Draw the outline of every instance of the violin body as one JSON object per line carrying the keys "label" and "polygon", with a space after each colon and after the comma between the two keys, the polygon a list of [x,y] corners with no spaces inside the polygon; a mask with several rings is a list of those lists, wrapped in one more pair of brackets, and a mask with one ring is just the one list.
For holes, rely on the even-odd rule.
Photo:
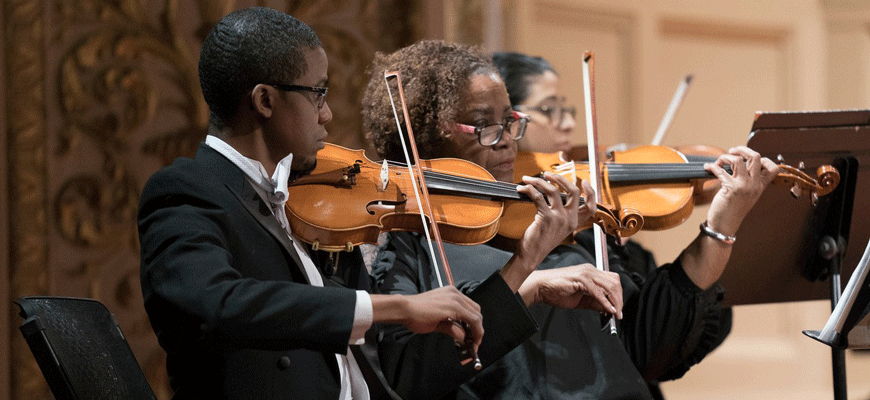
{"label": "violin body", "polygon": [[[316,168],[309,174],[298,179],[288,186],[289,197],[313,199],[308,202],[287,202],[286,210],[292,231],[304,241],[320,249],[330,251],[348,251],[361,243],[376,243],[379,232],[400,230],[422,232],[423,228],[418,205],[407,168],[392,167],[382,171],[382,165],[365,157],[363,150],[353,150],[328,143],[318,154]],[[503,208],[502,202],[459,195],[445,194],[430,189],[430,200],[443,240],[451,243],[472,245],[486,242],[496,234]],[[421,160],[421,166],[434,170],[447,171],[485,181],[494,181],[493,177],[483,168],[473,163],[458,159],[439,159],[435,160]]]}
{"label": "violin body", "polygon": [[[682,224],[690,216],[694,206],[694,184],[691,180],[667,182],[656,182],[642,183],[622,181],[618,182],[604,178],[604,182],[609,185],[603,191],[602,195],[607,204],[612,204],[615,209],[634,209],[644,216],[643,230],[661,230]],[[612,157],[612,164],[640,163],[650,164],[685,163],[686,159],[682,154],[670,148],[662,146],[643,146],[621,152],[613,152]],[[602,168],[602,173],[606,178],[610,174],[608,163],[603,163]]]}
{"label": "violin body", "polygon": [[[715,162],[719,156],[726,153],[726,151],[716,147],[704,145],[683,145],[672,148],[685,156],[688,161],[705,162]],[[694,181],[694,205],[700,205],[709,204],[722,185],[718,180],[712,177],[709,179],[699,179]],[[588,151],[586,145],[576,145],[561,155],[566,161],[571,160],[578,162],[583,161],[588,161]],[[625,143],[602,149],[601,154],[610,154],[616,151],[623,151],[637,146],[623,144]]]}
{"label": "violin body", "polygon": [[[637,164],[664,164],[685,163],[687,159],[680,153],[664,146],[642,146],[630,150],[611,153],[611,160],[602,164],[603,188],[602,197],[604,206],[618,211],[621,219],[638,212],[642,217],[642,230],[658,230],[670,228],[685,221],[691,213],[693,208],[694,183],[690,180],[670,181],[665,182],[659,181],[642,182],[608,179],[610,172],[609,165],[630,163]],[[515,167],[515,179],[523,175],[535,174],[541,171],[554,170],[556,166],[563,164],[567,161],[564,153],[520,153],[517,157]],[[588,164],[576,163],[575,170],[578,180],[589,179]],[[506,209],[504,218],[512,214],[512,210]]]}

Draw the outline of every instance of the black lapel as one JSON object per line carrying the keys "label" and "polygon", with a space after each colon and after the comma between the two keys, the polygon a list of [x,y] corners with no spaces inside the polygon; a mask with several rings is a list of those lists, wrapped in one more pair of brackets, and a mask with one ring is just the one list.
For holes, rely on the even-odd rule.
{"label": "black lapel", "polygon": [[205,144],[201,144],[196,156],[197,161],[201,162],[222,181],[244,206],[255,220],[274,237],[280,242],[290,256],[305,279],[310,284],[301,261],[292,241],[272,213],[270,206],[262,200],[244,173],[234,164],[224,156]]}

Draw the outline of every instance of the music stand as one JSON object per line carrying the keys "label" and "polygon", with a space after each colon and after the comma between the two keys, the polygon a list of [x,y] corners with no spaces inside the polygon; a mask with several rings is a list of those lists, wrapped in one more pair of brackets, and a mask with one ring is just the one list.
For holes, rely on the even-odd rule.
{"label": "music stand", "polygon": [[[833,192],[820,198],[814,207],[808,199],[794,199],[784,188],[772,186],[767,188],[740,227],[731,257],[719,282],[727,289],[724,305],[736,305],[831,299],[833,308],[841,292],[840,273],[849,275],[858,263],[863,251],[861,246],[849,246],[850,241],[861,244],[870,240],[870,220],[854,215],[852,210],[870,209],[870,185],[857,183],[870,181],[870,110],[757,113],[747,146],[776,161],[781,155],[785,163],[796,167],[799,162],[804,162],[809,173],[822,165],[834,165],[838,170],[842,180]],[[835,399],[845,399],[845,359],[842,349],[832,349]]]}

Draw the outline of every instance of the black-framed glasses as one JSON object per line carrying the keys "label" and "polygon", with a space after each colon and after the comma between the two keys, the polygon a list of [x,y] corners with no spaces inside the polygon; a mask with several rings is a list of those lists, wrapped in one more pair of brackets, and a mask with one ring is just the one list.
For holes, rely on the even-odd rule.
{"label": "black-framed glasses", "polygon": [[535,107],[521,105],[512,107],[516,110],[527,111],[536,111],[545,115],[548,119],[548,121],[551,126],[558,127],[564,123],[566,115],[570,115],[575,120],[577,111],[574,106],[560,106],[548,105],[544,105],[534,106]]}
{"label": "black-framed glasses", "polygon": [[479,143],[484,146],[492,146],[498,143],[506,130],[512,135],[514,140],[518,140],[522,138],[525,132],[527,124],[530,119],[528,115],[515,111],[502,123],[479,127],[457,123],[456,125],[464,132],[470,134],[477,134]]}
{"label": "black-framed glasses", "polygon": [[311,92],[315,93],[314,103],[319,111],[321,109],[325,103],[325,98],[328,91],[328,87],[315,87],[291,84],[279,83],[269,83],[269,85],[283,91],[304,91]]}

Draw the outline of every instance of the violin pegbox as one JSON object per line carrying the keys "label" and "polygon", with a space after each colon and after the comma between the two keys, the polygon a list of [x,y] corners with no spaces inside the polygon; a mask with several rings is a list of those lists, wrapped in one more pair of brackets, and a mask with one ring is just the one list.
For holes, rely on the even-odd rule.
{"label": "violin pegbox", "polygon": [[[802,171],[805,167],[804,162],[799,162],[798,168],[793,167],[782,163],[778,164],[780,172],[773,182],[776,184],[791,185],[790,192],[795,198],[801,197],[804,193],[809,192],[812,205],[817,205],[819,196],[827,195],[835,189],[839,183],[840,179],[839,172],[832,165],[824,165],[817,168],[816,173],[818,178],[814,178]],[[782,160],[781,155],[777,157],[778,161]]]}

